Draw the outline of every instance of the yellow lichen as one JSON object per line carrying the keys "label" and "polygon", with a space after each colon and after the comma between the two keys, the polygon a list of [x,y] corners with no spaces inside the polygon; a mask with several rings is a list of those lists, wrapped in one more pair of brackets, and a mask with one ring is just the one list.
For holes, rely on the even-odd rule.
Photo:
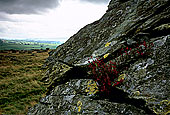
{"label": "yellow lichen", "polygon": [[142,29],[138,28],[135,33],[139,33],[141,30]]}
{"label": "yellow lichen", "polygon": [[77,103],[78,112],[82,111],[81,110],[82,103],[83,102],[79,101]]}
{"label": "yellow lichen", "polygon": [[87,92],[89,95],[94,94],[97,92],[98,92],[98,88],[96,82],[91,80],[89,81],[88,81],[87,85],[87,89],[84,91]]}
{"label": "yellow lichen", "polygon": [[78,112],[82,111],[81,110],[81,106],[78,107]]}
{"label": "yellow lichen", "polygon": [[105,47],[106,47],[110,46],[111,42],[107,42],[105,45]]}
{"label": "yellow lichen", "polygon": [[159,26],[154,29],[155,30],[160,30],[158,31],[163,30],[168,30],[170,28],[170,24],[163,24]]}
{"label": "yellow lichen", "polygon": [[135,90],[134,95],[139,96],[140,95],[140,91],[136,91]]}
{"label": "yellow lichen", "polygon": [[159,104],[158,103],[156,108],[156,105],[154,109],[153,107],[153,110],[156,114],[167,115],[170,113],[170,101],[168,100],[162,100]]}
{"label": "yellow lichen", "polygon": [[104,55],[104,58],[108,57],[110,53],[108,53]]}
{"label": "yellow lichen", "polygon": [[91,84],[92,82],[92,80],[90,80],[90,82],[89,80],[87,84]]}
{"label": "yellow lichen", "polygon": [[126,75],[127,74],[121,74],[120,76],[119,74],[118,81],[124,80]]}

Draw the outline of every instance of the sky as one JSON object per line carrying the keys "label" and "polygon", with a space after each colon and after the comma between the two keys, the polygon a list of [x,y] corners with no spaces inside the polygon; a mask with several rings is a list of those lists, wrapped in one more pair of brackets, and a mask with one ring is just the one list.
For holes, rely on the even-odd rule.
{"label": "sky", "polygon": [[64,41],[66,40],[77,32],[83,27],[88,24],[93,22],[101,18],[106,11],[110,0],[0,0],[0,38],[13,39],[26,39],[47,40]]}

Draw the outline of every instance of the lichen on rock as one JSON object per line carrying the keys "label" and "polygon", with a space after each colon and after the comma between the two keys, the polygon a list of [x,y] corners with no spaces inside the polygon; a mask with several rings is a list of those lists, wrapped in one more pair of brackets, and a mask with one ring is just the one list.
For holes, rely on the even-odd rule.
{"label": "lichen on rock", "polygon": [[[45,64],[47,68],[47,70],[43,81],[49,85],[48,92],[44,98],[40,99],[40,103],[29,109],[28,114],[32,115],[36,114],[41,115],[66,114],[70,115],[79,114],[87,114],[91,115],[96,114],[102,115],[119,114],[169,114],[170,110],[169,104],[170,98],[170,86],[169,88],[170,80],[170,33],[169,29],[170,19],[170,1],[168,0],[111,0],[109,4],[108,9],[104,15],[99,20],[87,25],[70,38],[63,44],[58,47],[55,51],[51,52]],[[118,80],[124,79],[122,84],[111,89],[110,95],[102,94],[97,88],[94,82],[88,66],[88,61],[92,61],[98,58],[102,58],[105,57],[104,62],[106,64],[113,60],[119,62],[119,68],[120,74]],[[121,56],[121,49],[125,50]],[[91,56],[95,57],[91,60],[88,60]]]}

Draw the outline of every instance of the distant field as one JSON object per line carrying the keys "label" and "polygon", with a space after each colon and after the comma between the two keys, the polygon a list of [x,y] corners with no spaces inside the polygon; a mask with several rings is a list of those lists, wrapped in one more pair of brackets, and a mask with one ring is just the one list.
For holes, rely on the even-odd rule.
{"label": "distant field", "polygon": [[54,42],[56,41],[41,41],[25,40],[0,40],[0,50],[12,50],[10,49],[17,50],[24,50],[39,49],[45,49],[47,48],[54,49],[59,45],[62,43],[58,41]]}
{"label": "distant field", "polygon": [[28,52],[22,53],[18,53],[20,52],[14,53],[9,52],[7,53],[0,53],[0,114],[26,114],[28,110],[28,108],[34,105],[38,102],[41,97],[43,97],[46,91],[46,86],[40,81],[43,77],[42,73],[46,70],[42,70],[41,68],[45,61],[45,60],[48,56],[48,52],[44,52],[46,51],[44,50],[40,53],[35,52],[27,53]]}

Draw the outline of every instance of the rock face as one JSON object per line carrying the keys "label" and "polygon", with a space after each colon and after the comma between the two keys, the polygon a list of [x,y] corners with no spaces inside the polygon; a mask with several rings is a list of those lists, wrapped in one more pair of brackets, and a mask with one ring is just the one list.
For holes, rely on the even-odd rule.
{"label": "rock face", "polygon": [[[95,114],[103,115],[128,114],[138,115],[136,114],[166,114],[170,113],[170,58],[170,0],[111,0],[107,11],[102,18],[82,28],[78,33],[74,35],[67,41],[56,49],[56,51],[50,52],[50,55],[46,62],[45,66],[48,68],[45,74],[43,81],[49,85],[47,96],[41,99],[39,103],[29,110],[28,114],[32,115],[36,114],[40,115],[67,114],[65,115],[84,114],[92,115]],[[104,62],[107,63],[112,60],[113,60],[121,64],[120,73],[125,74],[124,81],[120,84],[112,89],[111,93],[107,94],[99,92],[97,83],[93,79],[88,67],[88,61],[91,55],[94,59],[105,56]],[[119,53],[122,48],[132,48],[124,53],[122,57]],[[144,52],[138,52],[139,47],[145,47]],[[132,51],[137,53],[136,54],[128,54]],[[126,69],[122,68],[126,66]]]}

